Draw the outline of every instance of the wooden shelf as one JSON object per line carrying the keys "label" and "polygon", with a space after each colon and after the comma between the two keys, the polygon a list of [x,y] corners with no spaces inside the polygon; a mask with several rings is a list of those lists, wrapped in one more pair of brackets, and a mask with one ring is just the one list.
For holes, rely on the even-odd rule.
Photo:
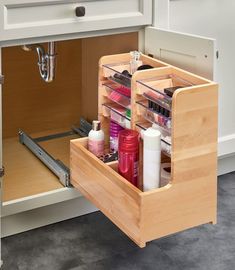
{"label": "wooden shelf", "polygon": [[[23,145],[19,143],[18,137],[3,139],[3,162],[5,169],[5,175],[3,181],[3,200],[4,202],[29,196],[62,188],[63,186],[55,175],[36,157]],[[65,165],[69,166],[69,144],[70,140],[78,137],[77,134],[65,137],[51,140],[39,143],[45,149],[53,156],[61,160]],[[31,135],[32,137],[45,136],[43,135],[53,134],[53,131],[50,132]],[[58,130],[54,132],[55,134]]]}

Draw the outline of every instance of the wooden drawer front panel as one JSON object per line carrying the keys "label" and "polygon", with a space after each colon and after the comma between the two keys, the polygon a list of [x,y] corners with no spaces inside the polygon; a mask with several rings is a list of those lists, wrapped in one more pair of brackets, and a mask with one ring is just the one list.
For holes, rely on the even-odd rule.
{"label": "wooden drawer front panel", "polygon": [[216,223],[216,179],[214,169],[210,175],[200,178],[195,181],[190,179],[186,182],[177,181],[177,176],[171,183],[164,187],[146,192],[143,192],[133,186],[116,172],[113,168],[112,164],[108,165],[103,163],[87,150],[87,138],[71,140],[71,183],[90,201],[98,208],[115,224],[137,244],[141,247],[145,247],[147,242],[161,237],[187,229],[198,225],[210,222]]}
{"label": "wooden drawer front panel", "polygon": [[[73,1],[44,0],[40,1],[26,0],[21,1],[11,0],[2,0],[0,3],[0,32],[1,40],[7,40],[40,36],[64,34],[78,32],[82,32],[102,30],[136,26],[143,25],[147,25],[152,23],[152,0],[111,0],[91,1],[87,0],[79,1]],[[81,6],[85,7],[86,13],[84,17],[76,17],[75,12],[75,8]]]}
{"label": "wooden drawer front panel", "polygon": [[73,186],[79,189],[83,195],[93,203],[111,220],[135,242],[141,246],[140,237],[140,204],[141,200],[140,191],[124,179],[117,173],[107,165],[100,161],[85,148],[81,145],[81,141],[87,143],[87,139],[71,140],[71,177]]}

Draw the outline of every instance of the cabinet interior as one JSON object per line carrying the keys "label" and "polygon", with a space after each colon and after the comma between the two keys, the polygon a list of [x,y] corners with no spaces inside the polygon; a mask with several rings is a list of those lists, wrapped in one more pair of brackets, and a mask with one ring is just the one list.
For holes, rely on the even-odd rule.
{"label": "cabinet interior", "polygon": [[[86,120],[91,121],[97,118],[98,112],[98,62],[101,56],[105,55],[116,54],[138,49],[138,33],[129,33],[116,35],[90,38],[57,42],[56,79],[51,83],[46,83],[40,78],[37,63],[37,56],[35,52],[24,52],[20,46],[5,48],[2,49],[2,67],[5,78],[5,82],[3,86],[3,163],[6,171],[3,183],[3,201],[7,201],[58,189],[63,187],[56,176],[44,165],[23,145],[19,143],[18,132],[20,128],[32,137],[39,137],[58,133],[70,130],[73,125],[78,126],[80,117],[84,117]],[[51,140],[40,143],[48,152],[65,163],[69,167],[69,144],[70,140],[76,138],[77,134],[65,137]]]}

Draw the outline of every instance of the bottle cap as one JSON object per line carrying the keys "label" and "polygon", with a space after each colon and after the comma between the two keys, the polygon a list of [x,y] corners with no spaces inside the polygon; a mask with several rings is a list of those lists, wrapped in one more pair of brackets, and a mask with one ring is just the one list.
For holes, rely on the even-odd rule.
{"label": "bottle cap", "polygon": [[126,116],[129,118],[131,118],[131,111],[132,110],[128,109],[126,111]]}
{"label": "bottle cap", "polygon": [[96,120],[95,119],[92,123],[92,129],[95,131],[99,131],[101,129],[101,125],[100,121]]}
{"label": "bottle cap", "polygon": [[143,134],[144,144],[144,148],[155,151],[161,151],[161,133],[160,131],[155,129],[151,127],[146,130],[145,130]]}
{"label": "bottle cap", "polygon": [[141,53],[138,51],[131,51],[130,54],[131,58],[135,61],[139,61],[141,56]]}
{"label": "bottle cap", "polygon": [[136,131],[127,129],[119,132],[119,144],[118,142],[119,147],[119,151],[128,152],[133,152],[138,151],[139,147],[139,133]]}

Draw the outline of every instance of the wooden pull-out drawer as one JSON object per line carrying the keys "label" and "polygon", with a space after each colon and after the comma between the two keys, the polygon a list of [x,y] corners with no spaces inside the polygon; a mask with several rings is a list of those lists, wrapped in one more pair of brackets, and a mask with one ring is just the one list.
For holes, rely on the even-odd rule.
{"label": "wooden pull-out drawer", "polygon": [[[131,79],[122,78],[122,71],[127,69],[130,58],[129,54],[101,57],[99,73],[99,101],[98,114],[106,139],[109,138],[109,127],[112,114],[103,109],[104,105],[116,106],[115,99],[113,104],[107,98],[107,83],[115,81],[131,91],[131,101],[128,106],[131,110],[130,127],[135,130],[141,127],[140,123],[155,124],[159,125],[171,135],[171,145],[167,160],[171,162],[171,181],[165,186],[150,191],[144,192],[134,186],[117,173],[117,163],[105,164],[87,150],[87,138],[71,141],[71,183],[82,192],[84,196],[92,202],[111,220],[139,246],[144,247],[148,241],[196,226],[210,222],[216,223],[216,203],[217,193],[216,189],[217,153],[217,119],[218,107],[217,84],[195,75],[145,56],[141,54],[141,61],[145,64],[150,64],[156,68],[135,72]],[[165,102],[160,104],[170,110],[170,115],[166,117],[170,123],[159,120],[160,114],[146,105],[147,94],[154,98],[154,102],[160,102],[159,94]],[[139,184],[141,188],[143,156],[143,146],[140,142]],[[166,97],[163,90],[173,86],[181,86],[174,93],[172,98]],[[167,158],[163,154],[162,163]],[[109,148],[108,139],[105,144]],[[145,104],[144,111],[141,106]]]}
{"label": "wooden pull-out drawer", "polygon": [[196,181],[189,181],[176,184],[173,183],[161,188],[146,192],[142,192],[122,177],[115,171],[117,163],[105,164],[87,150],[87,138],[71,141],[71,179],[73,186],[77,189],[98,208],[115,224],[137,244],[141,247],[145,247],[146,242],[192,227],[209,222],[216,222],[216,186],[215,179],[211,178],[210,174],[205,178],[200,178]]}
{"label": "wooden pull-out drawer", "polygon": [[41,1],[25,0],[20,1],[14,0],[4,0],[0,2],[0,32],[1,40],[7,40],[23,38],[27,38],[41,36],[65,34],[79,32],[96,31],[110,29],[148,25],[152,23],[152,0],[104,0],[100,1],[90,0],[77,1],[73,0],[68,1],[60,0],[45,0]]}

